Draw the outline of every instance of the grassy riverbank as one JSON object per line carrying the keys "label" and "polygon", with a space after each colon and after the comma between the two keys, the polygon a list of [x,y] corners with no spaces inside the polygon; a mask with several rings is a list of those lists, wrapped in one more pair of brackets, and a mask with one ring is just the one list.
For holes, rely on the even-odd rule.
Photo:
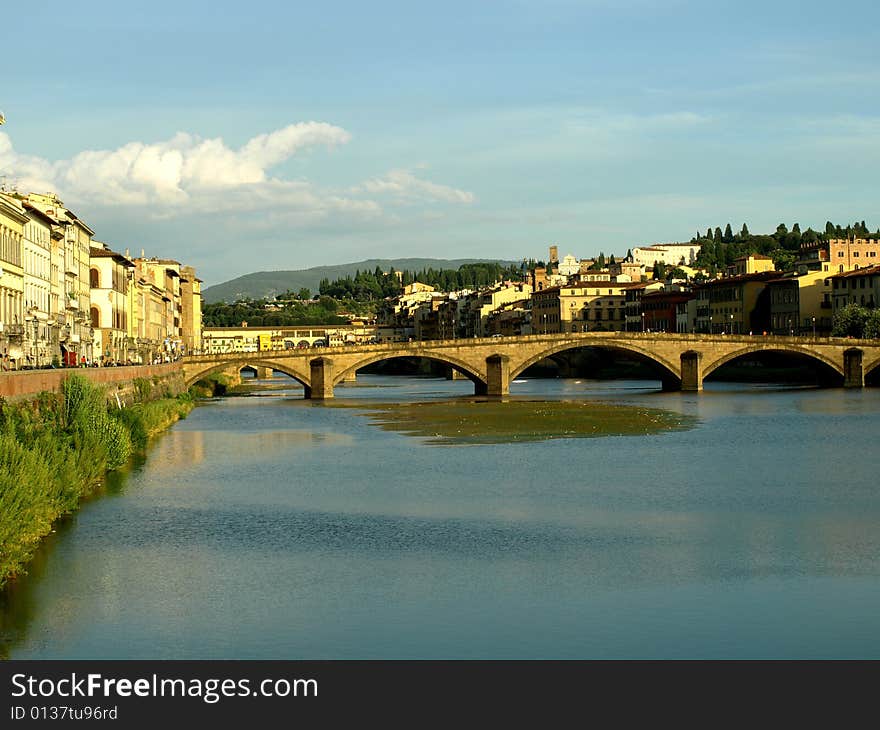
{"label": "grassy riverbank", "polygon": [[83,500],[99,488],[107,471],[119,468],[128,461],[134,451],[144,449],[150,436],[186,416],[194,404],[190,394],[141,402],[126,408],[108,407],[103,390],[79,375],[73,375],[65,381],[61,394],[45,393],[26,403],[0,405],[0,586],[21,572],[42,538],[51,532],[53,523],[61,516],[75,511]]}

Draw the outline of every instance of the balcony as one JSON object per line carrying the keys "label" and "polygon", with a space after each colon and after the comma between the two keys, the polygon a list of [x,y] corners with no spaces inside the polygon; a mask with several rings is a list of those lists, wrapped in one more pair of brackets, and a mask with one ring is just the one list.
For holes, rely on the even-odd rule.
{"label": "balcony", "polygon": [[19,338],[23,337],[24,333],[24,324],[5,324],[3,328],[3,333],[7,336],[11,338]]}

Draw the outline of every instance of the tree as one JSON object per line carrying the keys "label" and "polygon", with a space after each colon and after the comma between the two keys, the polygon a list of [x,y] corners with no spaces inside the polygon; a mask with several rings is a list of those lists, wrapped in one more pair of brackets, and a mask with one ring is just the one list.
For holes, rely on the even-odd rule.
{"label": "tree", "polygon": [[300,289],[298,293],[297,298],[303,301],[307,301],[311,299],[311,293],[309,289],[304,287]]}
{"label": "tree", "polygon": [[729,243],[733,242],[734,238],[730,222],[728,223],[725,228],[723,236],[723,240],[725,243]]}
{"label": "tree", "polygon": [[793,270],[795,259],[795,254],[785,249],[779,248],[772,252],[771,257],[773,260],[774,266],[777,271],[788,271]]}
{"label": "tree", "polygon": [[836,234],[835,229],[835,225],[830,221],[826,221],[825,229],[825,233],[827,236],[834,237]]}
{"label": "tree", "polygon": [[871,339],[880,339],[880,309],[873,309],[868,315],[865,322],[863,332],[863,337]]}
{"label": "tree", "polygon": [[832,336],[841,337],[863,337],[869,316],[869,311],[863,307],[855,303],[851,303],[838,310],[833,319]]}
{"label": "tree", "polygon": [[665,263],[661,261],[657,261],[654,265],[653,272],[653,279],[659,281],[667,279],[667,267]]}
{"label": "tree", "polygon": [[746,223],[743,223],[742,228],[740,233],[740,237],[743,239],[748,239],[750,236],[750,234],[747,226]]}
{"label": "tree", "polygon": [[723,241],[723,234],[719,226],[715,228],[714,237],[714,242],[719,243]]}

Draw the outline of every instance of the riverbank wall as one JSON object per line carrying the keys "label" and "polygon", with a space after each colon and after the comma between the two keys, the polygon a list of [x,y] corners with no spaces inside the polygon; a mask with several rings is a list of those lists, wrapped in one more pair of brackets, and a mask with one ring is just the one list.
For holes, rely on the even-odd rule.
{"label": "riverbank wall", "polygon": [[[61,393],[63,382],[72,374],[81,375],[94,385],[102,387],[108,400],[125,406],[157,396],[174,397],[186,391],[182,370],[177,363],[159,365],[92,368],[70,368],[8,372],[0,373],[0,398],[11,403],[35,398],[41,393]],[[147,387],[151,392],[145,394]]]}

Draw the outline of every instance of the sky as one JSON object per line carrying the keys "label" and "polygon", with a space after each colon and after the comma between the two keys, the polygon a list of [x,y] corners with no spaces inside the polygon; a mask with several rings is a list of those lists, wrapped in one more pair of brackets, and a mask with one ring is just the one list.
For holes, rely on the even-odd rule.
{"label": "sky", "polygon": [[880,225],[880,59],[871,31],[880,21],[879,3],[790,1],[504,0],[425,2],[117,2],[45,0],[7,7],[0,35],[5,60],[0,106],[8,121],[0,130],[0,183],[23,190],[54,191],[113,248],[189,262],[209,285],[251,272],[399,257],[541,259],[551,244],[579,257],[625,252],[633,246],[681,240],[728,222],[758,233],[798,221],[803,229],[864,219],[873,229]]}

